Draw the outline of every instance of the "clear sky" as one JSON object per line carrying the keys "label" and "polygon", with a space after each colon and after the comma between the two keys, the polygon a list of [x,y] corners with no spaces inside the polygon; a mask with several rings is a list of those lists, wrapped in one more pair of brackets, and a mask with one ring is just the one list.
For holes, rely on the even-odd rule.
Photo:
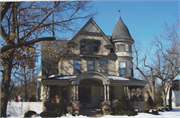
{"label": "clear sky", "polygon": [[[94,19],[95,21],[101,29],[106,35],[112,35],[113,30],[118,17],[119,19],[120,15],[121,17],[123,21],[128,28],[132,37],[134,38],[135,37],[143,43],[145,43],[153,38],[153,35],[158,35],[163,32],[163,27],[162,27],[165,23],[166,22],[167,24],[171,24],[176,21],[176,19],[175,14],[179,13],[179,2],[178,0],[174,1],[173,0],[165,1],[146,1],[148,0],[140,1],[124,1],[121,0],[117,1],[93,1],[92,4],[93,4],[95,9],[98,9],[99,13]],[[118,13],[119,8],[122,11],[121,14]]]}

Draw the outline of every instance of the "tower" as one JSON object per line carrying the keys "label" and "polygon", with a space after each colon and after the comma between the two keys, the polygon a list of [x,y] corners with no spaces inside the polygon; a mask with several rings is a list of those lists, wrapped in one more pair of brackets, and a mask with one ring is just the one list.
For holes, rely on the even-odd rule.
{"label": "tower", "polygon": [[134,41],[131,36],[127,27],[122,20],[121,17],[120,18],[117,22],[113,31],[112,37],[111,40],[114,44],[114,50],[118,58],[117,57],[117,62],[116,62],[118,66],[117,68],[119,68],[119,76],[128,77],[132,78],[133,76],[133,69],[132,58],[133,60],[132,53],[132,45],[134,42]]}

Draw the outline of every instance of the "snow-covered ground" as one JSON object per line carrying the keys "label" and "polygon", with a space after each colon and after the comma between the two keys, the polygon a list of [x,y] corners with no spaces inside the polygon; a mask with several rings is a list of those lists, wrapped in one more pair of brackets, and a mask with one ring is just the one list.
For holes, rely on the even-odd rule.
{"label": "snow-covered ground", "polygon": [[[38,114],[42,112],[42,102],[12,102],[9,104],[8,102],[7,111],[7,115],[10,115],[7,117],[11,117],[15,118],[13,117],[23,118],[25,112],[29,110],[32,110],[37,112]],[[117,116],[109,115],[105,115],[102,117],[100,118],[180,118],[180,107],[175,107],[174,110],[167,112],[168,111],[164,112],[159,112],[159,115],[153,115],[145,113],[138,113],[138,115],[134,116]],[[81,116],[83,115],[77,116],[72,116],[69,114],[65,114],[67,115],[63,117],[63,116],[59,118],[89,118],[86,116]],[[38,118],[40,118],[39,116]]]}

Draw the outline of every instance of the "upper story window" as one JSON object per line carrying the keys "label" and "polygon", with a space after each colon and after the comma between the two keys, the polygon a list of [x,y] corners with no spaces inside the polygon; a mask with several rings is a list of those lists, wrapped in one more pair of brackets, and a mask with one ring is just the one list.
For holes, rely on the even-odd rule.
{"label": "upper story window", "polygon": [[126,62],[124,61],[120,61],[119,64],[119,75],[122,76],[126,76]]}
{"label": "upper story window", "polygon": [[100,72],[104,74],[108,74],[108,65],[107,61],[100,61]]}
{"label": "upper story window", "polygon": [[133,46],[129,45],[129,52],[132,52],[132,47]]}
{"label": "upper story window", "polygon": [[125,44],[121,44],[119,45],[118,46],[118,51],[125,51]]}
{"label": "upper story window", "polygon": [[73,65],[74,70],[74,74],[80,74],[81,72],[81,64],[80,60],[74,60],[74,67]]}
{"label": "upper story window", "polygon": [[94,61],[87,61],[87,71],[93,71],[94,69]]}
{"label": "upper story window", "polygon": [[98,52],[99,50],[99,42],[97,41],[81,41],[80,44],[80,50],[81,54],[92,54],[94,52]]}
{"label": "upper story window", "polygon": [[131,62],[131,76],[133,76],[134,75],[133,70],[133,62]]}

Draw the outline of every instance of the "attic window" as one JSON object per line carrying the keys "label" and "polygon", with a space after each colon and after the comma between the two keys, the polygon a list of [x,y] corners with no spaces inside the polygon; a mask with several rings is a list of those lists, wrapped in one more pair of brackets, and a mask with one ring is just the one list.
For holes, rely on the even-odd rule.
{"label": "attic window", "polygon": [[98,52],[99,51],[99,47],[100,43],[97,41],[81,41],[80,44],[80,50],[81,54],[92,54],[94,52]]}

